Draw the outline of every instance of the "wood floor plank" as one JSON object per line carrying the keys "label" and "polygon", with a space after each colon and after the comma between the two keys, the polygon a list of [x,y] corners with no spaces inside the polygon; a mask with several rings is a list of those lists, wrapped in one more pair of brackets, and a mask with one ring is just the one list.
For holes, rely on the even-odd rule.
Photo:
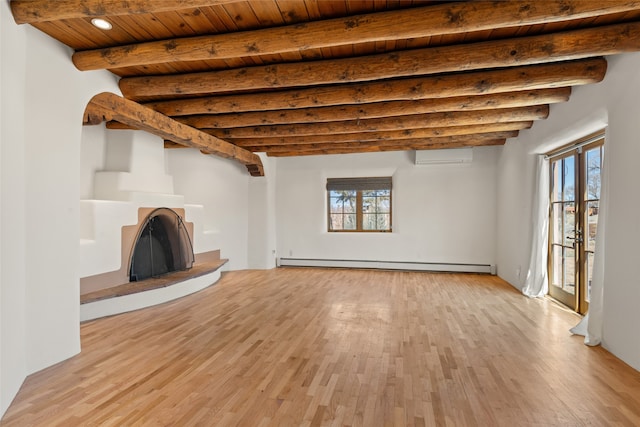
{"label": "wood floor plank", "polygon": [[581,337],[571,336],[567,331],[579,319],[546,299],[528,299],[497,277],[484,275],[329,269],[284,268],[266,271],[242,271],[226,273],[215,286],[166,304],[81,324],[82,354],[30,376],[2,420],[1,426],[137,425],[296,426],[381,426],[385,425],[426,426],[464,425],[469,426],[640,425],[640,374],[603,349],[584,347]]}

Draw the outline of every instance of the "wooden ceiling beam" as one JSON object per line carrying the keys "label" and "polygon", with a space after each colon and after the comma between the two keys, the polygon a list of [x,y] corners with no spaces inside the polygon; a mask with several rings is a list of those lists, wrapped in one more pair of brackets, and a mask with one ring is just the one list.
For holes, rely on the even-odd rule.
{"label": "wooden ceiling beam", "polygon": [[568,101],[571,93],[571,87],[512,92],[499,94],[458,97],[410,101],[393,101],[356,105],[346,105],[312,108],[306,108],[295,110],[276,110],[272,111],[219,114],[214,115],[174,116],[176,120],[194,127],[205,127],[201,124],[207,123],[207,127],[214,128],[222,128],[299,123],[313,123],[401,116],[407,115],[454,111],[466,111],[485,110],[499,108],[513,108],[563,102]]}
{"label": "wooden ceiling beam", "polygon": [[215,94],[233,91],[242,91],[349,83],[385,79],[526,65],[581,59],[589,57],[610,55],[640,50],[640,22],[512,39],[404,51],[360,57],[306,62],[289,63],[207,72],[157,76],[128,77],[120,79],[119,87],[125,97],[130,98]]}
{"label": "wooden ceiling beam", "polygon": [[[296,136],[329,135],[416,129],[435,128],[442,128],[452,126],[474,125],[530,121],[548,118],[549,107],[545,105],[526,107],[476,111],[435,113],[403,116],[399,117],[307,124],[278,125],[217,129],[208,129],[209,133],[223,139],[235,138],[291,137]],[[208,126],[196,126],[201,129]]]}
{"label": "wooden ceiling beam", "polygon": [[[238,138],[290,137],[297,136],[322,135],[332,135],[348,133],[359,133],[409,129],[497,123],[517,122],[546,119],[549,113],[549,107],[545,105],[535,105],[535,106],[512,108],[458,112],[448,112],[421,114],[372,119],[297,124],[287,125],[276,125],[230,128],[217,129],[213,127],[216,123],[210,123],[206,118],[186,124],[204,131],[221,139]],[[131,129],[131,127],[116,121],[107,122],[107,129]]]}
{"label": "wooden ceiling beam", "polygon": [[133,1],[109,0],[11,0],[10,4],[14,19],[17,24],[29,24],[67,19],[101,17],[157,13],[174,11],[178,9],[190,9],[231,3],[241,1],[239,0],[139,0]]}
{"label": "wooden ceiling beam", "polygon": [[93,97],[89,103],[94,118],[100,116],[105,120],[114,120],[172,141],[212,154],[222,157],[236,160],[245,165],[252,176],[264,176],[263,166],[259,157],[253,153],[203,132],[178,122],[153,110],[111,93],[104,92]]}
{"label": "wooden ceiling beam", "polygon": [[515,122],[479,125],[456,126],[437,128],[415,129],[408,129],[396,131],[372,132],[329,135],[321,135],[290,137],[241,138],[228,138],[229,142],[241,147],[251,147],[277,145],[285,145],[352,142],[367,142],[385,140],[403,140],[444,137],[451,136],[467,136],[479,133],[510,132],[530,128],[534,122],[529,121],[525,122]]}
{"label": "wooden ceiling beam", "polygon": [[[376,149],[371,151],[398,151],[441,148],[456,148],[474,146],[497,145],[503,145],[507,139],[494,138],[496,139],[484,139],[481,141],[474,141],[475,143],[464,141],[440,142],[424,142],[420,139],[412,140],[406,142],[389,141],[367,142],[344,143],[330,144],[308,144],[276,146],[265,146],[247,147],[246,149],[256,152],[264,152],[270,155],[283,153],[286,155],[300,155],[290,153],[299,153],[305,151],[314,151],[331,149],[334,150],[343,150],[348,153],[354,150],[366,149],[371,146]],[[166,140],[164,143],[164,149],[175,149],[190,148],[183,145]],[[516,137],[519,132],[515,131]]]}
{"label": "wooden ceiling beam", "polygon": [[[109,69],[181,61],[195,61],[278,54],[354,44],[445,35],[510,27],[539,24],[594,17],[601,15],[635,10],[640,7],[637,1],[623,0],[612,2],[593,0],[506,1],[460,2],[353,16],[231,34],[202,36],[150,42],[78,52],[73,55],[73,62],[79,70]],[[16,21],[27,22],[45,15],[47,20],[81,16],[83,3],[90,5],[96,10],[105,0],[64,1],[64,13],[53,11],[44,13],[30,3],[45,9],[58,2],[40,0],[36,1],[14,0],[12,4]],[[149,0],[142,2],[149,9],[155,1]],[[194,2],[193,8],[202,2]],[[165,3],[184,3],[175,1]]]}
{"label": "wooden ceiling beam", "polygon": [[470,72],[457,74],[342,85],[262,93],[230,95],[168,101],[151,102],[144,105],[169,116],[196,114],[204,112],[211,114],[250,111],[280,110],[351,104],[360,104],[399,100],[435,99],[464,96],[470,96],[581,85],[600,82],[604,77],[607,65],[606,60],[602,58],[589,59],[556,63],[515,67],[499,70]]}
{"label": "wooden ceiling beam", "polygon": [[[416,145],[420,144],[425,145],[435,145],[440,144],[444,145],[470,141],[471,140],[478,142],[487,140],[504,140],[508,138],[514,138],[518,136],[519,131],[516,130],[512,131],[508,131],[485,133],[478,133],[473,135],[453,136],[446,136],[427,138],[408,139],[396,140],[385,140],[375,141],[378,145]],[[300,144],[298,139],[290,139],[283,143],[271,146],[267,145],[270,140],[259,141],[261,145],[246,145],[242,147],[254,151],[264,151],[266,147],[286,147],[302,145],[317,145],[326,143],[316,143]],[[175,143],[166,139],[164,142],[164,148],[170,149],[189,148],[183,145]],[[348,144],[375,143],[372,141],[361,141],[357,142],[350,142],[344,143],[328,142],[328,144]],[[245,144],[251,144],[252,140],[247,140]]]}
{"label": "wooden ceiling beam", "polygon": [[409,145],[380,145],[376,143],[368,143],[364,145],[337,147],[302,148],[290,151],[284,151],[279,149],[266,151],[266,154],[271,157],[285,157],[335,154],[350,154],[374,152],[402,151],[417,150],[450,149],[457,148],[487,146],[505,145],[505,139],[495,139],[493,140],[486,140],[481,143],[463,142],[456,142],[448,144],[443,143],[425,144],[416,143]]}
{"label": "wooden ceiling beam", "polygon": [[268,152],[289,152],[301,150],[306,150],[332,148],[341,148],[375,146],[386,147],[425,146],[437,145],[440,146],[446,146],[459,144],[476,145],[481,145],[488,141],[502,140],[515,137],[520,133],[517,131],[508,131],[506,132],[495,132],[456,136],[433,137],[406,139],[396,139],[373,141],[331,142],[318,143],[266,145],[247,146],[243,147],[251,151]]}
{"label": "wooden ceiling beam", "polygon": [[[391,101],[367,104],[334,106],[313,108],[306,108],[295,110],[276,110],[272,111],[184,116],[173,116],[175,120],[196,128],[223,128],[300,123],[319,123],[337,121],[393,117],[417,114],[426,114],[438,112],[463,111],[477,111],[501,108],[514,108],[563,102],[568,101],[571,93],[571,87],[556,88],[494,94],[411,101]],[[109,129],[128,129],[129,127],[117,122],[108,122],[105,126]]]}

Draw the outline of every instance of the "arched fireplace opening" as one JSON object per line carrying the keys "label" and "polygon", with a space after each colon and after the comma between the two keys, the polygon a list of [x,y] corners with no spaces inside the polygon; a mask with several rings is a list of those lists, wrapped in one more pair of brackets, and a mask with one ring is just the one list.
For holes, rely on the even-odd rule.
{"label": "arched fireplace opening", "polygon": [[174,210],[167,208],[158,208],[150,213],[140,228],[130,260],[129,278],[130,282],[140,281],[148,278],[160,276],[171,272],[190,269],[194,262],[194,254],[191,240],[182,218]]}

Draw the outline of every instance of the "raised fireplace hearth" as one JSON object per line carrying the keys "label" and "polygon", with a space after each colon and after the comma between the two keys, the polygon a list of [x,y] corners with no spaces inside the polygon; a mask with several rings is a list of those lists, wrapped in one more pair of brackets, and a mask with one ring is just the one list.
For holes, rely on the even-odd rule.
{"label": "raised fireplace hearth", "polygon": [[80,278],[81,321],[88,320],[151,306],[184,296],[205,288],[220,279],[220,268],[229,260],[221,259],[219,250],[211,250],[194,254],[194,238],[202,240],[206,235],[191,222],[184,221],[185,208],[138,208],[137,221],[134,225],[121,226],[119,232],[119,269]]}

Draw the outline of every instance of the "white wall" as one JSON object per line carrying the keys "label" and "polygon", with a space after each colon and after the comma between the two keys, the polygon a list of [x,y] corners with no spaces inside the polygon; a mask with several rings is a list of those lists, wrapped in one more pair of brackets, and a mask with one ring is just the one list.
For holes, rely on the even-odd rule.
{"label": "white wall", "polygon": [[536,153],[543,153],[607,126],[605,154],[609,180],[609,189],[606,231],[603,346],[635,368],[640,370],[640,335],[636,332],[640,321],[640,312],[637,308],[640,301],[640,279],[636,267],[639,256],[640,224],[637,214],[640,210],[640,201],[637,197],[640,174],[638,163],[640,156],[640,72],[640,52],[609,58],[609,70],[603,83],[574,89],[570,102],[552,106],[550,116],[546,121],[537,122],[531,130],[523,132],[519,138],[508,142],[499,161],[498,222],[498,273],[517,288],[522,288],[522,277],[518,278],[515,273],[519,265],[526,272],[532,233],[531,211],[534,183]]}
{"label": "white wall", "polygon": [[92,199],[95,197],[94,192],[94,185],[95,173],[104,169],[107,143],[107,133],[103,124],[101,125],[87,126],[83,126],[81,139],[80,162],[80,199]]}
{"label": "white wall", "polygon": [[276,193],[277,159],[260,153],[265,173],[265,177],[253,177],[249,179],[249,203],[250,209],[248,213],[248,267],[258,269],[268,269],[276,267],[276,212]]}
{"label": "white wall", "polygon": [[183,195],[186,204],[200,204],[204,206],[204,230],[209,233],[213,233],[217,248],[221,249],[221,257],[230,259],[225,269],[235,270],[248,268],[248,223],[249,201],[249,180],[252,179],[244,166],[237,162],[209,155],[204,155],[195,149],[174,149],[165,151],[165,158],[168,173],[174,177],[174,193]]}
{"label": "white wall", "polygon": [[4,413],[20,386],[27,373],[26,359],[25,277],[26,272],[24,235],[25,229],[25,173],[24,168],[25,148],[23,143],[24,137],[24,92],[26,83],[24,65],[26,61],[24,32],[11,22],[8,2],[1,2],[0,7],[0,54],[1,58],[0,71],[0,193],[0,340],[0,414]]}
{"label": "white wall", "polygon": [[68,49],[29,26],[17,26],[13,21],[7,2],[1,2],[0,14],[2,70],[1,89],[2,107],[1,114],[1,205],[0,232],[1,236],[0,283],[2,311],[1,316],[0,413],[4,413],[26,375],[58,362],[75,354],[80,350],[79,331],[79,279],[77,269],[79,231],[78,227],[80,188],[78,181],[82,114],[90,97],[103,90],[117,91],[115,79],[107,72],[80,73],[72,66]]}
{"label": "white wall", "polygon": [[[414,166],[412,152],[375,153],[338,156],[314,156],[278,159],[276,206],[278,256],[300,258],[452,263],[495,264],[496,200],[496,164],[500,147],[475,148],[473,163],[469,166]],[[325,179],[332,177],[351,177],[355,176],[393,176],[393,233],[327,233]]]}

